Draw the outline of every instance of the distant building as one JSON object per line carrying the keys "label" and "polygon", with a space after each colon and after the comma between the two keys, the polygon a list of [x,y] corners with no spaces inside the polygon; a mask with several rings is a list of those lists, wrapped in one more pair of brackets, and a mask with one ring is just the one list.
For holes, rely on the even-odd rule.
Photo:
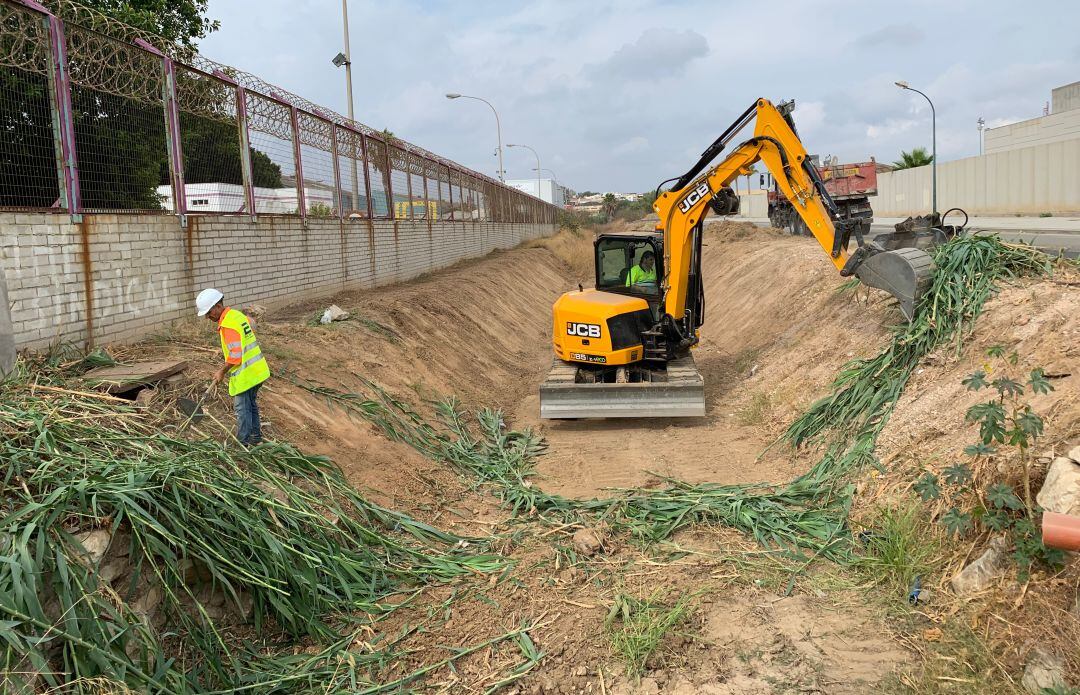
{"label": "distant building", "polygon": [[990,128],[984,131],[984,153],[991,154],[1039,145],[1076,139],[1080,139],[1080,81],[1052,89],[1052,109],[1048,115],[994,128]]}
{"label": "distant building", "polygon": [[527,194],[532,195],[559,207],[566,207],[566,189],[552,179],[528,179],[505,180],[505,184]]}

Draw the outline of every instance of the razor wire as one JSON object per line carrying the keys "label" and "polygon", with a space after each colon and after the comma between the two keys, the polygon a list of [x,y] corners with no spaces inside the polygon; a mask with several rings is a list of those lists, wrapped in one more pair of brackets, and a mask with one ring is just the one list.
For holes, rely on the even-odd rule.
{"label": "razor wire", "polygon": [[479,172],[470,171],[427,150],[338,114],[247,72],[203,57],[192,49],[135,27],[72,0],[45,0],[45,10],[33,0],[0,0],[0,128],[13,136],[0,142],[0,209],[64,209],[71,199],[76,207],[69,212],[143,212],[281,214],[402,219],[465,219],[503,221],[507,210],[490,204],[484,190],[514,197],[524,195]]}

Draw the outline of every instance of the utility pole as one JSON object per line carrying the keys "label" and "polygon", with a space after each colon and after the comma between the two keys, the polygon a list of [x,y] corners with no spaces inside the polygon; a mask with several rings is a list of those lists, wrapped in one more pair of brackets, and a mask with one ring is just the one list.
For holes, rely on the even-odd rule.
{"label": "utility pole", "polygon": [[[351,124],[355,124],[352,74],[351,69],[351,53],[347,4],[347,0],[342,0],[342,14],[344,42],[344,52],[337,55],[332,61],[335,66],[340,67],[344,66],[346,74],[347,104],[347,115]],[[358,153],[353,150],[350,157],[351,164],[352,202],[352,209],[356,210],[358,206],[359,189],[357,161]]]}
{"label": "utility pole", "polygon": [[982,155],[983,153],[983,133],[985,122],[983,118],[979,117],[977,121],[977,126],[979,134],[979,154]]}

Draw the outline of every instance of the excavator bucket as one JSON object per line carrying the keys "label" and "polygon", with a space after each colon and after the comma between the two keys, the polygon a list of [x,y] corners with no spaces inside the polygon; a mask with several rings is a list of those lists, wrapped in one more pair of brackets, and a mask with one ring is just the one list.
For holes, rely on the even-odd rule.
{"label": "excavator bucket", "polygon": [[913,318],[916,304],[928,286],[933,275],[934,265],[931,257],[926,251],[912,247],[886,251],[880,250],[864,259],[855,271],[855,275],[866,285],[884,290],[892,295],[898,300],[902,313],[909,321]]}
{"label": "excavator bucket", "polygon": [[594,373],[570,363],[556,359],[547,377],[540,387],[540,416],[545,419],[699,417],[705,416],[704,383],[691,355],[668,362],[665,369],[636,369],[627,380],[611,382],[589,380]]}

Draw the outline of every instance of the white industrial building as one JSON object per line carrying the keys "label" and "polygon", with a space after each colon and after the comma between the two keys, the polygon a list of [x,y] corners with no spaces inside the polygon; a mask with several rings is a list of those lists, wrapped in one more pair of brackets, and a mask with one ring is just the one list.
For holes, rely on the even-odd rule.
{"label": "white industrial building", "polygon": [[528,194],[532,195],[561,208],[566,206],[566,195],[565,188],[560,185],[553,179],[539,179],[534,178],[530,179],[505,180],[505,184]]}
{"label": "white industrial building", "polygon": [[1043,116],[989,129],[984,132],[984,153],[991,154],[1080,138],[1080,81],[1052,89],[1050,113]]}
{"label": "white industrial building", "polygon": [[[185,187],[187,207],[190,213],[227,213],[244,212],[246,203],[243,185],[222,183],[187,183]],[[266,214],[288,214],[295,213],[298,207],[297,192],[294,187],[284,188],[272,188],[254,187],[255,204],[258,212]],[[309,209],[317,203],[332,208],[336,205],[333,190],[325,187],[308,186],[304,189],[306,205]],[[161,197],[163,209],[173,210],[172,187],[168,185],[157,186],[157,193]]]}

